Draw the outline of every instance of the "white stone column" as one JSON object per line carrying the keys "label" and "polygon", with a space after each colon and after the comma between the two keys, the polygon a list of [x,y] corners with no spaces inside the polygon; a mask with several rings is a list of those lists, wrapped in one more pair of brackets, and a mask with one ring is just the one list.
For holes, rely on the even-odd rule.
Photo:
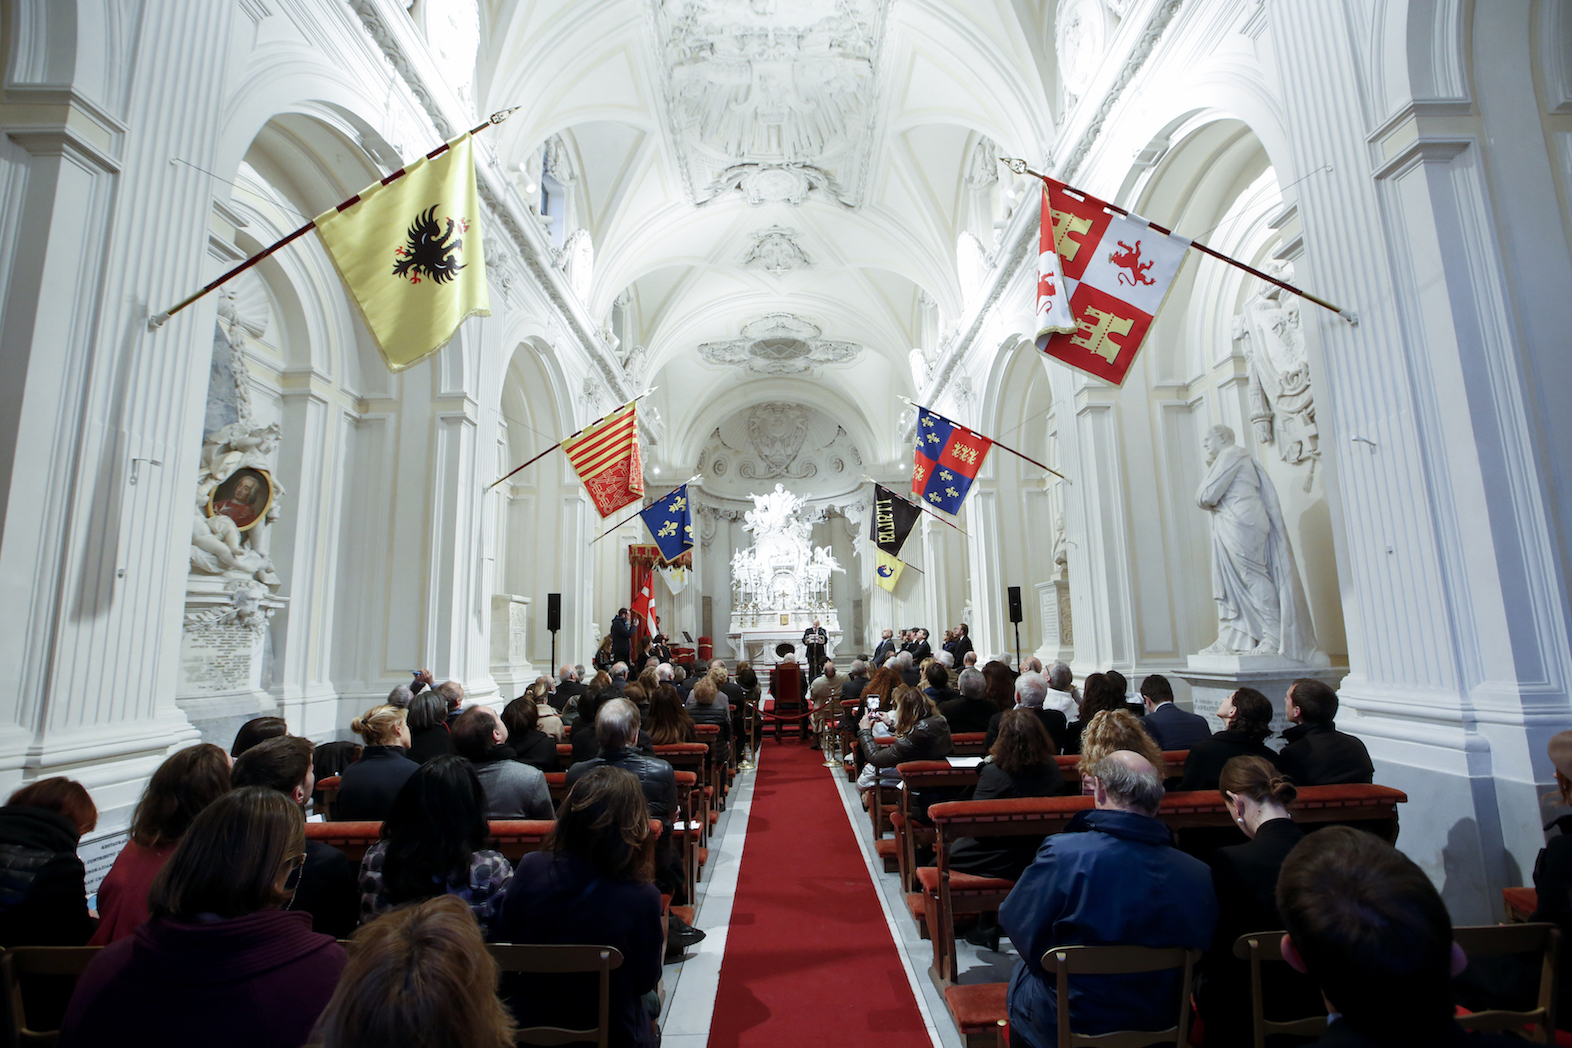
{"label": "white stone column", "polygon": [[[1006,582],[1002,577],[1002,543],[999,514],[999,492],[992,484],[970,493],[962,520],[967,532],[966,542],[973,621],[969,623],[975,646],[988,653],[1005,652],[1015,653],[1015,631],[1009,620]],[[959,613],[956,608],[949,616],[935,619],[933,644],[937,648],[944,629],[954,624]],[[1022,634],[1022,655],[1030,651],[1027,632]]]}
{"label": "white stone column", "polygon": [[1371,46],[1369,30],[1348,7],[1275,1],[1268,7],[1293,163],[1281,180],[1296,187],[1305,230],[1302,282],[1360,315],[1357,328],[1315,310],[1323,359],[1312,363],[1328,387],[1318,419],[1336,471],[1328,474],[1352,671],[1341,689],[1350,711],[1338,723],[1368,740],[1380,781],[1411,791],[1400,845],[1433,876],[1458,922],[1495,919],[1502,885],[1524,883],[1541,840],[1536,795],[1548,786],[1544,737],[1568,723],[1569,667],[1565,532],[1566,464],[1572,433],[1563,407],[1570,382],[1561,352],[1572,317],[1564,290],[1572,281],[1563,233],[1543,218],[1556,213],[1555,189],[1532,84],[1536,41],[1528,5],[1507,5],[1487,19],[1414,11],[1386,40],[1392,53],[1367,64],[1357,57]]}
{"label": "white stone column", "polygon": [[214,319],[211,299],[182,313],[155,333],[146,320],[211,279],[206,244],[214,182],[199,168],[210,167],[219,124],[234,5],[181,0],[151,5],[123,23],[126,37],[100,37],[97,60],[78,59],[77,30],[103,13],[63,2],[27,5],[36,17],[10,19],[5,148],[0,152],[7,259],[0,375],[9,394],[0,410],[0,490],[5,516],[0,578],[4,591],[0,651],[14,683],[0,703],[0,787],[68,768],[92,789],[104,824],[114,827],[137,797],[143,778],[170,749],[195,737],[173,701],[192,517],[192,496]]}

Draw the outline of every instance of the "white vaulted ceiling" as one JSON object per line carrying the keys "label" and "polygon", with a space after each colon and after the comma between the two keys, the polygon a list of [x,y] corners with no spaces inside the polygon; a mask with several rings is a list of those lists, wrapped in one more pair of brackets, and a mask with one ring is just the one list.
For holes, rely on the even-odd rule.
{"label": "white vaulted ceiling", "polygon": [[483,4],[476,105],[481,112],[522,105],[492,140],[523,190],[537,183],[544,144],[559,140],[572,208],[566,226],[586,229],[593,245],[593,272],[585,293],[590,314],[623,339],[618,353],[636,356],[664,429],[650,465],[692,469],[722,420],[753,404],[804,404],[842,426],[873,469],[900,463],[899,396],[916,393],[908,357],[915,346],[930,349],[962,312],[979,258],[992,248],[993,226],[1015,202],[986,184],[998,172],[982,153],[1044,158],[1054,134],[1053,5],[1043,0],[495,0]]}

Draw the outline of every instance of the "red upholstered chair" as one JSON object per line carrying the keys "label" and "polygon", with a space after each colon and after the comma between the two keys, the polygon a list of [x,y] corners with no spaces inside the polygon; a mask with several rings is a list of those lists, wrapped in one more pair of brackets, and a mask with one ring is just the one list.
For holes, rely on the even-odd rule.
{"label": "red upholstered chair", "polygon": [[986,732],[952,733],[952,746],[951,755],[958,756],[981,756],[987,754],[986,739]]}
{"label": "red upholstered chair", "polygon": [[314,793],[320,796],[322,814],[327,821],[333,821],[335,814],[336,800],[341,780],[339,775],[332,775],[317,781]]}
{"label": "red upholstered chair", "polygon": [[565,800],[568,792],[566,781],[566,772],[547,772],[545,778],[553,806],[559,805]]}
{"label": "red upholstered chair", "polygon": [[490,838],[488,846],[502,853],[515,866],[525,855],[540,850],[546,838],[555,826],[555,820],[490,820],[488,824]]}
{"label": "red upholstered chair", "polygon": [[364,857],[369,847],[381,838],[382,826],[381,821],[351,821],[339,822],[305,823],[305,839],[320,841],[340,850],[352,861],[358,864]]}
{"label": "red upholstered chair", "polygon": [[783,662],[771,670],[770,681],[770,696],[760,713],[761,718],[774,724],[774,736],[777,742],[782,741],[782,728],[783,724],[796,723],[801,739],[806,740],[809,735],[809,720],[812,711],[804,698],[804,686],[802,672],[795,662]]}

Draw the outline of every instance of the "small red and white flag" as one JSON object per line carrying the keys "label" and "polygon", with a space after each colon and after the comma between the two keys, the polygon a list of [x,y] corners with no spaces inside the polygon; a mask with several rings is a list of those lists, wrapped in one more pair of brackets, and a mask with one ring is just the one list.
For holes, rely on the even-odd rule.
{"label": "small red and white flag", "polygon": [[1074,332],[1077,327],[1071,307],[1069,290],[1065,287],[1059,258],[1055,244],[1048,193],[1045,185],[1042,198],[1040,241],[1038,264],[1038,293],[1036,309],[1037,332],[1035,338],[1040,349],[1052,334]]}
{"label": "small red and white flag", "polygon": [[[1075,368],[1122,386],[1140,347],[1177,274],[1191,243],[1188,239],[1161,231],[1137,215],[1120,216],[1057,181],[1046,179],[1045,219],[1051,220],[1055,260],[1061,268],[1063,284],[1074,320],[1074,329],[1040,332],[1036,343],[1043,352]],[[1038,314],[1042,317],[1040,277]]]}

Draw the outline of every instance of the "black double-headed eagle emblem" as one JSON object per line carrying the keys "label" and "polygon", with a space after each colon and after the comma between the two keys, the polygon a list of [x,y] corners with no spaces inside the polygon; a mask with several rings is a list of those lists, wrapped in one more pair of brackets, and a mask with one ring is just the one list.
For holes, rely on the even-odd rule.
{"label": "black double-headed eagle emblem", "polygon": [[468,220],[447,218],[444,230],[435,217],[437,206],[433,205],[430,209],[420,214],[409,228],[407,245],[395,249],[396,259],[391,273],[395,276],[408,279],[412,284],[418,284],[424,278],[439,283],[451,282],[465,265],[458,260],[463,247],[463,238],[454,234],[467,232]]}

